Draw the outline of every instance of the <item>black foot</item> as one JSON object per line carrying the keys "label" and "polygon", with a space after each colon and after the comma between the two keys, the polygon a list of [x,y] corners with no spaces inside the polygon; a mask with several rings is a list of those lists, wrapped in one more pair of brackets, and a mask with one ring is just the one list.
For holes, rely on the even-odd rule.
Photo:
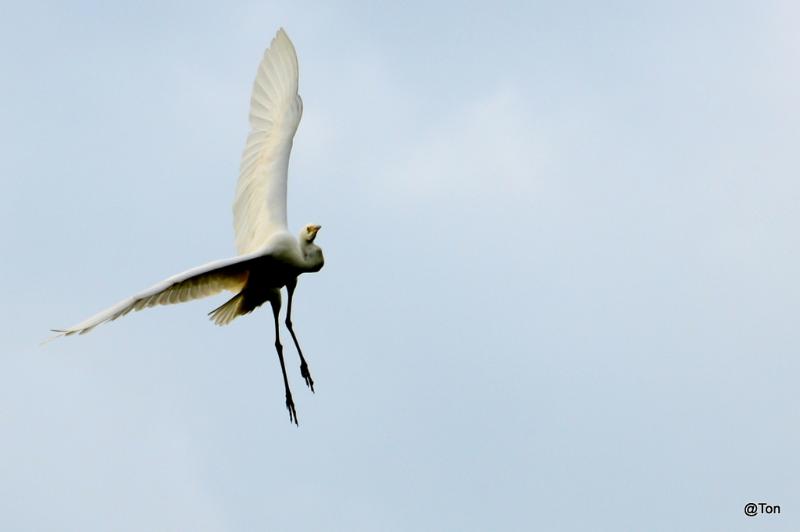
{"label": "black foot", "polygon": [[303,360],[300,367],[301,371],[301,374],[304,379],[307,385],[311,390],[313,394],[314,391],[314,382],[311,376],[307,363]]}
{"label": "black foot", "polygon": [[290,392],[287,391],[286,396],[286,406],[289,412],[290,422],[294,422],[297,427],[298,421],[294,403]]}

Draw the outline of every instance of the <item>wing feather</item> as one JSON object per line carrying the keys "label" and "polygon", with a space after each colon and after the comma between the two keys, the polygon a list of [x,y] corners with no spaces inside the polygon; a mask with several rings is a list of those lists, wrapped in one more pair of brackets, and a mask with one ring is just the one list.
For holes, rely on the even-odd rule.
{"label": "wing feather", "polygon": [[115,320],[129,313],[158,305],[176,304],[214,295],[224,290],[238,292],[243,288],[248,278],[249,270],[253,260],[260,258],[260,254],[252,254],[213,262],[194,268],[173,276],[131,297],[126,299],[70,328],[54,330],[56,337],[87,333],[102,323]]}
{"label": "wing feather", "polygon": [[254,252],[262,248],[273,234],[287,230],[287,214],[286,210],[288,166],[294,135],[302,115],[302,101],[298,93],[298,65],[295,49],[282,27],[276,34],[259,65],[253,85],[249,121],[251,127],[243,152],[233,208],[237,251],[241,254]]}

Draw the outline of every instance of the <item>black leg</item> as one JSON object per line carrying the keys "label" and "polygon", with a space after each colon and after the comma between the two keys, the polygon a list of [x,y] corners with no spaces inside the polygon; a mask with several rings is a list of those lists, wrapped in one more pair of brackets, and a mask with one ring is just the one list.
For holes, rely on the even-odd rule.
{"label": "black leg", "polygon": [[301,362],[301,374],[309,388],[314,392],[314,382],[311,376],[308,365],[304,357],[292,325],[291,316],[293,296],[294,290],[296,286],[296,279],[294,282],[287,284],[288,300],[287,313],[285,323],[290,333],[299,355]]}
{"label": "black leg", "polygon": [[288,381],[283,354],[282,344],[280,343],[279,330],[279,314],[281,302],[280,301],[280,293],[278,292],[276,297],[270,299],[274,317],[275,333],[275,346],[280,362],[285,388],[286,406],[289,411],[290,421],[298,425],[297,415],[289,386]]}

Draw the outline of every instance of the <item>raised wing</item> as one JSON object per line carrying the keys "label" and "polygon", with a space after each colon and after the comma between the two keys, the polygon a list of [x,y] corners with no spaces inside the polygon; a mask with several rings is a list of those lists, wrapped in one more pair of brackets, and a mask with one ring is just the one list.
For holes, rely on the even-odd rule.
{"label": "raised wing", "polygon": [[213,262],[189,270],[171,277],[138,294],[134,295],[70,328],[52,330],[57,333],[55,337],[86,333],[104,322],[112,321],[133,311],[159,305],[176,304],[214,295],[224,290],[238,292],[243,288],[247,280],[251,263],[258,258],[259,254],[253,254]]}
{"label": "raised wing", "polygon": [[254,252],[262,248],[273,233],[287,230],[287,214],[286,210],[288,167],[293,138],[302,115],[302,101],[298,93],[298,63],[294,47],[284,30],[280,28],[266,51],[257,71],[252,93],[249,119],[251,128],[242,157],[233,208],[236,246],[238,253],[243,254]]}

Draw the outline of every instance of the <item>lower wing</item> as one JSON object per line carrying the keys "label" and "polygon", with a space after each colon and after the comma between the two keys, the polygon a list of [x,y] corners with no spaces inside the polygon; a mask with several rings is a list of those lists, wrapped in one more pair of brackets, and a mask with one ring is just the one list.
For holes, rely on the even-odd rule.
{"label": "lower wing", "polygon": [[261,252],[213,262],[175,275],[107,309],[102,311],[78,324],[66,329],[53,329],[57,334],[49,339],[76,334],[85,334],[104,322],[112,321],[131,312],[158,305],[177,304],[214,295],[224,290],[235,292],[241,291],[247,281],[252,262],[261,256]]}

